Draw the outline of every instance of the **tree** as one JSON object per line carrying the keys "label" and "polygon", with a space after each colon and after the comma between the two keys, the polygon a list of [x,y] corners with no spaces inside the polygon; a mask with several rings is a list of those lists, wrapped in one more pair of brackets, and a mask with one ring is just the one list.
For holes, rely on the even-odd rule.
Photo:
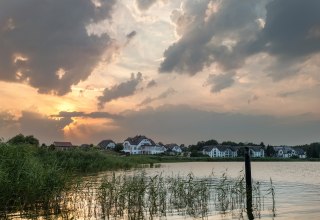
{"label": "tree", "polygon": [[266,151],[267,152],[265,152],[267,157],[271,157],[275,156],[275,152],[276,153],[273,147],[269,145],[268,144]]}
{"label": "tree", "polygon": [[8,140],[7,143],[14,145],[18,145],[25,144],[35,146],[37,146],[38,148],[39,144],[39,140],[34,137],[33,135],[25,136],[23,134],[19,134],[15,136]]}
{"label": "tree", "polygon": [[115,146],[114,151],[119,152],[121,152],[123,149],[123,145],[121,143],[117,143]]}

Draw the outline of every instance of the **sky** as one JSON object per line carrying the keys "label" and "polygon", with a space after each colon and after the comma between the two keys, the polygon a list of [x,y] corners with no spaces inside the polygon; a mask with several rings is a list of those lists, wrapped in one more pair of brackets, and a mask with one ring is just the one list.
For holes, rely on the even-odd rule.
{"label": "sky", "polygon": [[4,141],[17,134],[34,135],[43,143],[50,144],[54,141],[70,141],[74,144],[97,143],[104,139],[111,139],[118,143],[136,135],[145,135],[157,142],[190,145],[202,140],[215,139],[219,141],[254,142],[275,145],[297,145],[320,142],[320,0],[241,0],[30,0],[1,0],[0,5],[0,135]]}

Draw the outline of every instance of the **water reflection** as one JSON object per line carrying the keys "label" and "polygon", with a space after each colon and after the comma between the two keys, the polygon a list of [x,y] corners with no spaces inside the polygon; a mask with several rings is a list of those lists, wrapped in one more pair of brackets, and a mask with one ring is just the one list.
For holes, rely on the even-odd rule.
{"label": "water reflection", "polygon": [[[171,219],[211,219],[216,220],[247,219],[245,200],[245,190],[242,171],[242,163],[181,163],[177,164],[163,164],[160,168],[152,169],[143,169],[139,171],[119,172],[114,173],[108,172],[86,177],[80,181],[75,182],[69,189],[58,197],[46,208],[38,206],[25,210],[20,210],[14,214],[8,212],[2,215],[1,219]],[[317,220],[320,213],[320,196],[319,177],[320,163],[309,163],[260,163],[252,164],[254,182],[253,207],[253,214],[256,219],[274,219],[278,220],[291,219],[304,219]],[[309,174],[308,178],[298,174],[304,170]],[[274,182],[270,183],[270,176]]]}

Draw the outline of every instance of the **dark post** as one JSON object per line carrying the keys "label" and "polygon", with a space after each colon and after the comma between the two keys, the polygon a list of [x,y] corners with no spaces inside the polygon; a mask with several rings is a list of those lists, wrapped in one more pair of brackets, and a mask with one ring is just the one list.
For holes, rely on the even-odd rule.
{"label": "dark post", "polygon": [[249,220],[253,220],[254,219],[252,207],[252,183],[251,170],[250,155],[249,148],[247,147],[245,147],[245,152],[244,157],[245,155],[245,170],[246,186],[246,190],[247,208],[247,213]]}

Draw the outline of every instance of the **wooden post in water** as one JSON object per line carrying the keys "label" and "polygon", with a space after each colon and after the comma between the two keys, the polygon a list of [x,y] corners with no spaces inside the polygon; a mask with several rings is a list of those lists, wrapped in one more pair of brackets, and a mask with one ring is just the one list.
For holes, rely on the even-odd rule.
{"label": "wooden post in water", "polygon": [[252,185],[251,168],[250,155],[249,148],[247,147],[245,147],[245,155],[244,153],[245,159],[245,171],[246,187],[247,211],[247,213],[249,220],[253,220],[254,219],[252,205]]}

